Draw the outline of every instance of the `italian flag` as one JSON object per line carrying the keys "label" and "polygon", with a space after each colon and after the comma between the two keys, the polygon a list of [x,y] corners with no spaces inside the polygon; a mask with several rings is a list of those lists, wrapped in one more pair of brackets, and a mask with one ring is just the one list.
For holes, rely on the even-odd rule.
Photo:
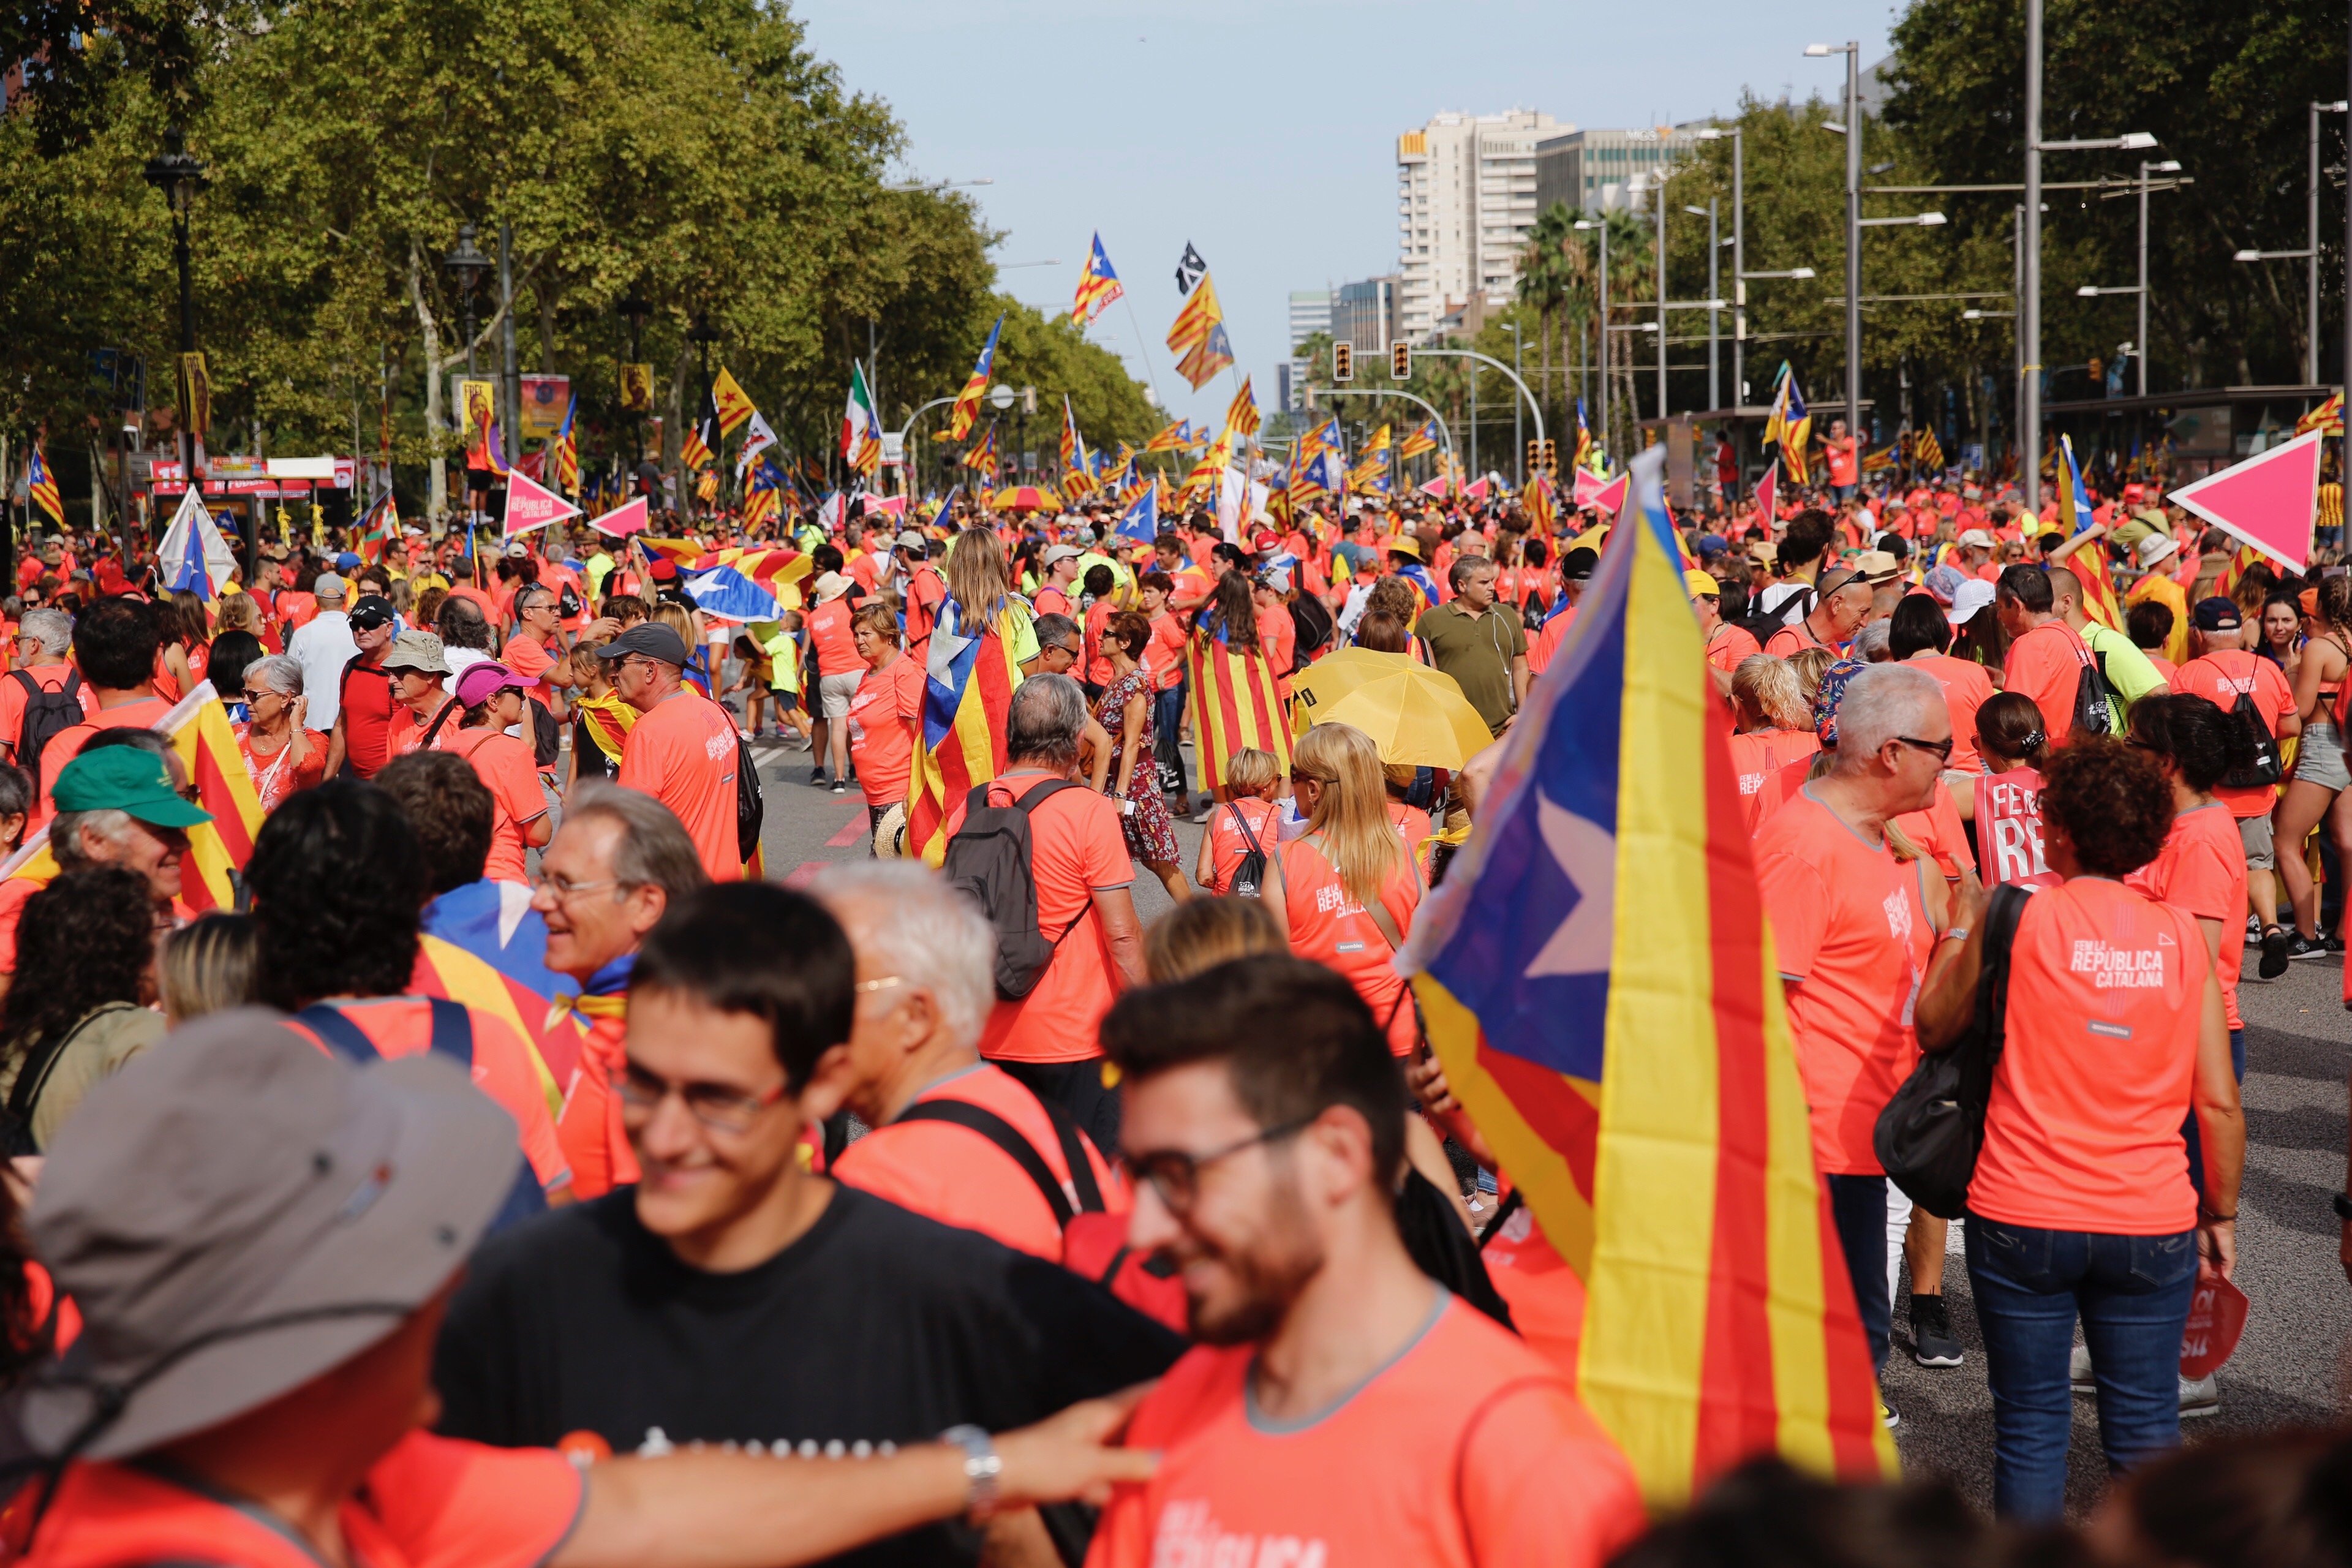
{"label": "italian flag", "polygon": [[841,453],[849,466],[859,473],[870,476],[878,469],[882,456],[879,422],[862,367],[853,361],[853,374],[841,429]]}

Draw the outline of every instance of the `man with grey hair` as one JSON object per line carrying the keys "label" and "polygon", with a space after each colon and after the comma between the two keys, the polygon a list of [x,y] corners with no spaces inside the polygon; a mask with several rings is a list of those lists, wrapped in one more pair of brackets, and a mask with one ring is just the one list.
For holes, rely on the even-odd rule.
{"label": "man with grey hair", "polygon": [[1065,1112],[979,1056],[978,1043],[994,1001],[994,934],[972,901],[928,868],[907,860],[839,863],[820,873],[809,889],[844,928],[855,955],[857,997],[848,1051],[846,1105],[876,1131],[850,1145],[834,1165],[837,1179],[949,1225],[982,1232],[1008,1246],[1055,1261],[1062,1257],[1062,1229],[1075,1212],[1126,1212],[1126,1194],[1104,1158]]}
{"label": "man with grey hair", "polygon": [[621,1121],[621,1104],[611,1089],[611,1074],[624,1067],[629,985],[637,951],[669,907],[709,880],[693,842],[672,811],[647,794],[592,780],[574,788],[560,827],[542,853],[530,906],[547,924],[546,967],[577,983],[567,1014],[551,1031],[571,1029],[578,1040],[577,1066],[566,1084],[557,1135],[573,1172],[573,1189],[583,1200],[637,1180],[638,1169]]}
{"label": "man with grey hair", "polygon": [[[311,587],[318,612],[286,640],[287,656],[299,662],[303,671],[302,689],[308,694],[308,726],[326,734],[331,731],[340,710],[340,684],[343,668],[360,651],[346,609],[350,588],[344,579],[332,572],[320,574]],[[236,672],[224,672],[232,679]]]}
{"label": "man with grey hair", "polygon": [[15,666],[0,682],[0,759],[23,766],[38,777],[37,752],[46,738],[97,712],[97,696],[69,661],[73,629],[72,617],[59,610],[43,608],[25,612],[17,630]]}
{"label": "man with grey hair", "polygon": [[1835,739],[1829,773],[1804,785],[1759,828],[1754,846],[1759,889],[1772,927],[1819,1166],[1823,1173],[1874,1368],[1885,1360],[1890,1331],[1886,1180],[1873,1146],[1875,1121],[1917,1058],[1911,1002],[1937,935],[1923,900],[1920,868],[1897,859],[1886,838],[1890,821],[1930,804],[1954,744],[1948,705],[1936,679],[1915,666],[1891,663],[1868,666],[1848,679],[1824,728]]}
{"label": "man with grey hair", "polygon": [[[1007,712],[1008,770],[980,791],[992,807],[1017,806],[1027,816],[1038,931],[1054,943],[1053,957],[1030,991],[1020,998],[999,997],[982,1032],[979,1051],[1039,1096],[1066,1109],[1100,1149],[1116,1148],[1119,1100],[1101,1080],[1097,1027],[1121,988],[1145,980],[1140,926],[1132,898],[1133,872],[1117,805],[1076,781],[1081,742],[1090,718],[1083,689],[1066,674],[1034,675],[1013,691]],[[960,828],[967,802],[954,802],[950,831]]]}

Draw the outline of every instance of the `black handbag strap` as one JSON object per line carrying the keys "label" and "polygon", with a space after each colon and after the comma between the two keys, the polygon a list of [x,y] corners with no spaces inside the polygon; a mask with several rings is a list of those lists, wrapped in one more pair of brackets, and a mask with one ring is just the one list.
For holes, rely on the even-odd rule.
{"label": "black handbag strap", "polygon": [[64,1050],[79,1031],[101,1013],[135,1005],[124,1001],[103,1005],[79,1018],[53,1037],[36,1042],[25,1055],[6,1101],[6,1110],[29,1131],[34,1109]]}
{"label": "black handbag strap", "polygon": [[2032,891],[2021,885],[2005,883],[1995,888],[1988,900],[1985,937],[1977,1001],[1979,1021],[1984,1043],[1984,1071],[1989,1075],[2001,1058],[2005,1041],[2006,1009],[2013,942]]}
{"label": "black handbag strap", "polygon": [[1239,811],[1238,802],[1227,802],[1227,808],[1251,853],[1264,856],[1264,850],[1244,814]]}
{"label": "black handbag strap", "polygon": [[1075,1125],[1055,1106],[1039,1097],[1038,1101],[1054,1125],[1072,1176],[1067,1187],[1056,1178],[1031,1142],[1009,1122],[988,1109],[961,1100],[943,1099],[919,1101],[903,1111],[893,1122],[938,1121],[965,1128],[988,1139],[1027,1173],[1053,1211],[1057,1226],[1066,1228],[1076,1213],[1104,1213],[1104,1200]]}

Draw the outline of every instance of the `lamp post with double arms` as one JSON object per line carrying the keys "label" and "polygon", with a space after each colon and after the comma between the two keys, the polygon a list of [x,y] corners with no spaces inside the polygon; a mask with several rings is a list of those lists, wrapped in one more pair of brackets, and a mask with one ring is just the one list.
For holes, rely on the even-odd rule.
{"label": "lamp post with double arms", "polygon": [[[147,162],[142,177],[165,196],[173,216],[175,260],[179,292],[180,350],[183,356],[182,384],[185,386],[186,356],[196,352],[193,301],[190,216],[194,200],[209,184],[204,164],[184,150],[184,132],[176,123],[166,130],[163,153]],[[181,412],[179,442],[184,478],[194,484],[194,434],[185,407]]]}

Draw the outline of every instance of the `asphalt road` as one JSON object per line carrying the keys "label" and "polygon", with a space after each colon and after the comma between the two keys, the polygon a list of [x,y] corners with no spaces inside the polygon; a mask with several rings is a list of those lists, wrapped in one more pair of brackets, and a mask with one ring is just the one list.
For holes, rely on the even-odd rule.
{"label": "asphalt road", "polygon": [[[2276,983],[2259,981],[2250,952],[2242,992],[2249,1064],[2243,1089],[2250,1144],[2240,1219],[2238,1282],[2252,1300],[2249,1321],[2234,1359],[2220,1373],[2221,1413],[2184,1424],[2189,1443],[2237,1430],[2338,1422],[2352,1411],[2352,1294],[2337,1259],[2338,1227],[2329,1200],[2346,1179],[2347,1066],[2352,1066],[2352,1016],[2343,1008],[2341,959],[2302,960]],[[1989,1510],[1991,1497],[1991,1410],[1976,1319],[1955,1226],[1944,1279],[1953,1323],[1968,1356],[1960,1368],[1929,1370],[1910,1360],[1901,1300],[1885,1386],[1904,1415],[1896,1440],[1910,1473],[1944,1475]],[[793,743],[758,742],[768,806],[763,837],[772,878],[803,883],[826,862],[866,856],[864,799],[854,786],[841,796],[808,784],[811,755]],[[2078,1510],[2095,1501],[2106,1485],[2093,1400],[2076,1399],[2068,1500]],[[1139,910],[1147,923],[1170,907],[1165,890],[1146,872],[1134,886]],[[1188,870],[1202,830],[1179,819]]]}

